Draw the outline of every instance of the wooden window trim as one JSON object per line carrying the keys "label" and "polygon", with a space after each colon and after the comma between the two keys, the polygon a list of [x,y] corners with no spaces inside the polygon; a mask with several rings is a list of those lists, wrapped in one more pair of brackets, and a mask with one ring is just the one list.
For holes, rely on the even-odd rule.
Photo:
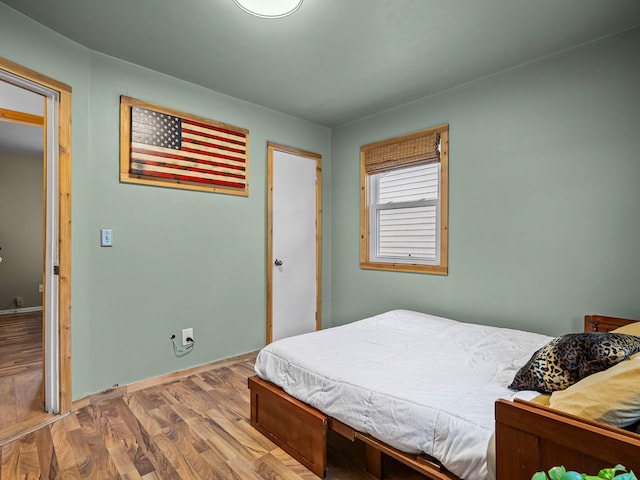
{"label": "wooden window trim", "polygon": [[[439,126],[361,147],[360,160],[360,268],[363,269],[446,275],[448,274],[448,131],[448,123]],[[370,216],[369,201],[370,195],[368,179],[370,175],[366,170],[366,152],[371,149],[379,148],[396,143],[408,142],[413,138],[428,136],[433,134],[439,134],[441,139],[440,152],[440,161],[441,166],[440,187],[441,194],[440,203],[440,261],[438,265],[432,265],[405,263],[383,262],[376,262],[370,261]]]}

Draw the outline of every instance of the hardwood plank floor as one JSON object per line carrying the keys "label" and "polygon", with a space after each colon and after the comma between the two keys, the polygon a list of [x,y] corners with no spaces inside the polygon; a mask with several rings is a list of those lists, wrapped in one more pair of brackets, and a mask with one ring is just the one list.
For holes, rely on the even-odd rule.
{"label": "hardwood plank floor", "polygon": [[[264,480],[316,480],[314,475],[266,438],[252,428],[249,422],[249,393],[246,379],[253,374],[254,353],[233,360],[218,362],[208,370],[173,381],[88,405],[59,421],[0,448],[0,480],[29,479],[132,479],[155,480],[165,479]],[[373,478],[364,471],[364,444],[352,442],[332,433],[329,444],[327,480],[369,480]],[[386,480],[417,480],[427,478],[390,459],[385,459]]]}
{"label": "hardwood plank floor", "polygon": [[0,436],[13,429],[19,424],[43,416],[44,404],[43,373],[43,347],[42,312],[25,313],[0,316]]}

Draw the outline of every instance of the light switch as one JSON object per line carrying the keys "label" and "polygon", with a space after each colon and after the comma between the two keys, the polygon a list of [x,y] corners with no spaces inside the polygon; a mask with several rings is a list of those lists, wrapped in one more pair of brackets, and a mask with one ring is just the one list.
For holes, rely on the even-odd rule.
{"label": "light switch", "polygon": [[101,229],[101,247],[111,247],[112,245],[112,230],[110,229]]}

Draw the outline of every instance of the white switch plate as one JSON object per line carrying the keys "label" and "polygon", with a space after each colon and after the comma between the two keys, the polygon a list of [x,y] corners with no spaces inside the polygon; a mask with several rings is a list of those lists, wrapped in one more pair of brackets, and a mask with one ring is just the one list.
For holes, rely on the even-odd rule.
{"label": "white switch plate", "polygon": [[101,229],[101,247],[111,247],[112,245],[112,230],[110,229]]}

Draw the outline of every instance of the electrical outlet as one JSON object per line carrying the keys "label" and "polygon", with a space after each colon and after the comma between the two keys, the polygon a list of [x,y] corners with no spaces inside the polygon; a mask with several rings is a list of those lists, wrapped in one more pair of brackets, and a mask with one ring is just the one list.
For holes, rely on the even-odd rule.
{"label": "electrical outlet", "polygon": [[21,296],[19,296],[15,298],[16,307],[22,307],[23,305],[23,297]]}
{"label": "electrical outlet", "polygon": [[191,341],[187,341],[187,338],[191,338],[193,341],[194,337],[193,332],[193,328],[185,328],[183,329],[182,330],[182,345],[185,346],[189,345],[193,342]]}

